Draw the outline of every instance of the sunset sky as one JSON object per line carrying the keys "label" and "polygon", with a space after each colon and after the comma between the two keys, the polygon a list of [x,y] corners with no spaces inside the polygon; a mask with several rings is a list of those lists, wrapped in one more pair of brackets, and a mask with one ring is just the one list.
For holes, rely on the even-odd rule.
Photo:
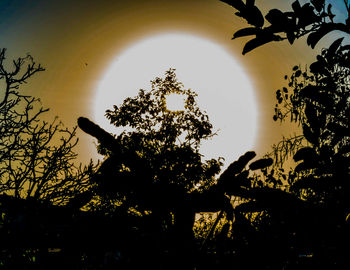
{"label": "sunset sky", "polygon": [[[269,151],[272,144],[278,142],[282,137],[292,135],[292,131],[272,121],[273,110],[275,102],[275,91],[285,85],[284,74],[290,74],[292,67],[297,64],[304,66],[312,61],[317,53],[329,41],[325,39],[313,50],[305,45],[305,39],[299,40],[292,47],[285,42],[265,45],[244,56],[240,55],[246,39],[231,40],[233,33],[241,27],[247,26],[242,20],[234,15],[234,9],[218,0],[136,0],[132,1],[110,0],[37,0],[33,1],[19,0],[1,0],[0,5],[0,46],[7,49],[7,60],[30,53],[36,61],[45,67],[46,71],[36,75],[24,88],[27,93],[40,98],[44,107],[50,108],[49,117],[58,116],[67,127],[73,127],[79,115],[95,119],[94,110],[97,89],[113,61],[120,58],[128,48],[135,46],[144,40],[157,36],[169,34],[177,34],[193,36],[216,44],[231,56],[249,79],[253,89],[256,101],[257,121],[255,141],[251,149],[262,155]],[[77,150],[83,162],[96,157],[96,153],[92,138],[79,131],[80,143]],[[270,0],[255,1],[266,12],[272,8],[290,9],[290,4],[294,1]],[[238,77],[235,85],[227,85],[228,91],[240,91],[240,82]],[[225,156],[229,162],[233,161],[231,156]],[[195,85],[191,88],[196,91]],[[223,155],[217,152],[217,156]],[[138,76],[137,71],[134,76]]]}

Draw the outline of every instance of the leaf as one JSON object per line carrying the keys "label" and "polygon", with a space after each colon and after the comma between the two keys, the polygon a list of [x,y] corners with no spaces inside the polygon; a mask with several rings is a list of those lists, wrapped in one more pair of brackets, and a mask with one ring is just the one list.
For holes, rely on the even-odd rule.
{"label": "leaf", "polygon": [[325,73],[325,69],[323,65],[318,61],[315,62],[310,65],[310,71],[315,74],[323,74]]}
{"label": "leaf", "polygon": [[261,31],[261,29],[254,27],[247,27],[249,28],[245,28],[241,29],[234,33],[233,38],[231,39],[233,39],[237,38],[251,35],[255,35]]}
{"label": "leaf", "polygon": [[107,147],[113,145],[115,139],[114,137],[99,126],[94,123],[87,118],[82,117],[78,117],[78,126],[86,133],[96,138],[99,142],[103,144]]}
{"label": "leaf", "polygon": [[314,8],[308,3],[307,3],[303,5],[300,11],[296,12],[299,20],[298,21],[298,25],[296,25],[300,28],[305,28],[305,27],[321,20],[321,16],[317,16],[314,11]]}
{"label": "leaf", "polygon": [[315,48],[316,44],[326,35],[331,32],[337,30],[345,32],[347,32],[347,28],[346,25],[339,23],[327,23],[323,24],[316,30],[307,37],[307,44],[313,48]]}
{"label": "leaf", "polygon": [[287,16],[281,11],[277,9],[273,9],[269,11],[265,17],[268,22],[272,24],[276,24],[281,25],[285,24],[287,20]]}
{"label": "leaf", "polygon": [[343,36],[342,38],[340,38],[334,41],[330,46],[327,52],[327,56],[329,57],[329,56],[333,57],[334,56],[336,52],[339,48],[344,38]]}
{"label": "leaf", "polygon": [[328,15],[332,22],[333,22],[333,18],[336,16],[332,13],[332,4],[329,4],[327,8]]}
{"label": "leaf", "polygon": [[272,41],[278,41],[282,40],[280,36],[268,34],[264,34],[251,40],[246,43],[243,49],[243,50],[242,54],[244,55],[249,52],[260,46],[261,46]]}
{"label": "leaf", "polygon": [[262,169],[270,166],[273,164],[273,159],[271,158],[267,158],[263,159],[260,159],[250,164],[249,168],[252,170]]}
{"label": "leaf", "polygon": [[242,12],[242,16],[246,19],[248,23],[256,27],[262,27],[264,24],[264,18],[260,10],[255,6],[247,8],[246,10],[243,14]]}
{"label": "leaf", "polygon": [[228,168],[224,171],[220,177],[220,178],[225,177],[226,177],[226,175],[232,176],[237,174],[241,172],[249,162],[251,160],[256,156],[256,153],[252,151],[248,151],[243,155],[236,161],[230,164]]}
{"label": "leaf", "polygon": [[316,62],[311,64],[310,67],[310,71],[316,74],[318,73],[319,74],[324,75],[328,77],[329,77],[330,73],[328,69],[328,64],[323,56],[317,55],[317,60]]}
{"label": "leaf", "polygon": [[297,162],[302,160],[306,161],[314,159],[317,159],[318,157],[317,153],[316,153],[314,148],[310,147],[305,147],[298,150],[293,157],[294,161]]}
{"label": "leaf", "polygon": [[293,44],[296,38],[294,32],[292,31],[290,31],[286,33],[287,37],[288,40],[290,44]]}

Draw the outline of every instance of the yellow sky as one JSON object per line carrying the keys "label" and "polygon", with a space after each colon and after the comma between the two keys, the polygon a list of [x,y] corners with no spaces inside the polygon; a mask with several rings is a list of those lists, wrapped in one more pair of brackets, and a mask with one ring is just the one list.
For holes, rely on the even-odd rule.
{"label": "yellow sky", "polygon": [[[90,0],[64,1],[53,0],[49,1],[38,0],[33,4],[27,4],[18,11],[13,11],[12,17],[7,18],[0,33],[2,46],[8,48],[8,58],[24,55],[28,52],[47,69],[37,76],[25,87],[29,93],[41,98],[44,106],[51,108],[50,117],[58,115],[68,128],[75,125],[78,116],[92,117],[92,106],[94,93],[106,67],[124,50],[139,40],[155,34],[174,32],[192,33],[211,40],[219,44],[232,54],[248,73],[257,94],[259,119],[258,139],[254,149],[260,156],[269,151],[272,143],[277,143],[283,134],[287,136],[293,132],[272,121],[275,91],[285,84],[283,76],[290,73],[292,67],[296,64],[307,64],[312,60],[317,52],[305,46],[305,40],[297,41],[294,46],[284,43],[268,44],[244,56],[240,55],[245,40],[231,40],[232,34],[245,24],[235,16],[232,8],[218,0],[203,0],[179,1],[167,0],[109,1],[105,0],[95,1]],[[93,139],[79,131],[80,143],[77,149],[81,160],[85,162],[94,155]],[[255,1],[267,10],[274,6],[280,7],[293,1]]]}

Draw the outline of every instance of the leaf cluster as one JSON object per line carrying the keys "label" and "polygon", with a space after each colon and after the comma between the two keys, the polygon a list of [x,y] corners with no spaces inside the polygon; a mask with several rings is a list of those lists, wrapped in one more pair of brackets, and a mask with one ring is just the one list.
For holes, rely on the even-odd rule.
{"label": "leaf cluster", "polygon": [[[333,31],[337,30],[349,34],[349,19],[341,23],[334,22],[334,15],[332,11],[332,4],[326,4],[324,0],[314,0],[308,1],[302,5],[299,0],[294,1],[291,6],[293,10],[284,12],[278,9],[271,9],[264,17],[260,9],[255,4],[255,0],[247,0],[245,4],[242,0],[221,0],[230,5],[237,10],[236,15],[246,20],[251,27],[241,29],[234,33],[233,39],[249,36],[256,36],[247,42],[244,47],[242,53],[245,54],[253,50],[258,47],[271,42],[276,41],[288,40],[289,44],[293,44],[295,40],[303,36],[307,36],[307,44],[314,48],[321,38]],[[348,1],[344,1],[348,15],[349,15]]]}
{"label": "leaf cluster", "polygon": [[288,83],[289,91],[285,86],[283,89],[283,96],[280,89],[276,93],[277,103],[275,109],[274,121],[278,120],[282,121],[289,117],[291,121],[297,122],[302,127],[304,136],[308,143],[312,145],[319,153],[323,152],[333,156],[338,153],[347,154],[348,150],[348,139],[350,134],[349,129],[348,116],[350,113],[349,101],[350,97],[349,86],[349,77],[350,73],[349,66],[349,60],[350,52],[347,45],[341,46],[342,38],[337,40],[327,49],[323,49],[315,62],[310,65],[309,71],[302,72],[299,66],[294,67]]}
{"label": "leaf cluster", "polygon": [[[151,82],[152,88],[149,92],[141,89],[136,97],[125,99],[123,103],[120,107],[114,105],[114,110],[106,110],[106,116],[112,124],[118,127],[129,127],[133,129],[132,133],[139,133],[151,140],[153,139],[163,147],[171,147],[176,145],[183,146],[191,146],[197,152],[200,145],[200,141],[208,139],[213,136],[212,127],[208,115],[200,110],[196,102],[197,94],[189,89],[183,89],[182,83],[178,82],[176,76],[174,68],[166,72],[164,79],[158,77]],[[177,111],[171,111],[167,109],[166,98],[172,94],[177,94],[185,97],[185,101],[183,110]],[[125,134],[131,134],[130,132]]]}

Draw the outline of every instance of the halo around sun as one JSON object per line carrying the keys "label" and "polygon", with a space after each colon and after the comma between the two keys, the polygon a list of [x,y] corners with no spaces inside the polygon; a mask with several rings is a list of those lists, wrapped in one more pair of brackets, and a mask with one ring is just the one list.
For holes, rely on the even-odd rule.
{"label": "halo around sun", "polygon": [[[108,68],[104,71],[98,84],[94,100],[93,111],[94,121],[108,131],[114,133],[118,133],[117,129],[110,124],[104,116],[106,110],[121,104],[125,98],[136,96],[140,88],[147,90],[151,88],[150,81],[157,77],[163,77],[167,69],[174,68],[179,82],[183,83],[185,89],[190,88],[198,94],[197,100],[200,108],[207,112],[217,134],[213,139],[205,142],[201,145],[201,151],[205,159],[224,157],[226,165],[254,147],[257,129],[257,106],[253,86],[241,65],[220,45],[202,37],[186,34],[177,33],[156,35],[142,40],[127,48],[113,59]],[[176,107],[176,103],[171,105]]]}

